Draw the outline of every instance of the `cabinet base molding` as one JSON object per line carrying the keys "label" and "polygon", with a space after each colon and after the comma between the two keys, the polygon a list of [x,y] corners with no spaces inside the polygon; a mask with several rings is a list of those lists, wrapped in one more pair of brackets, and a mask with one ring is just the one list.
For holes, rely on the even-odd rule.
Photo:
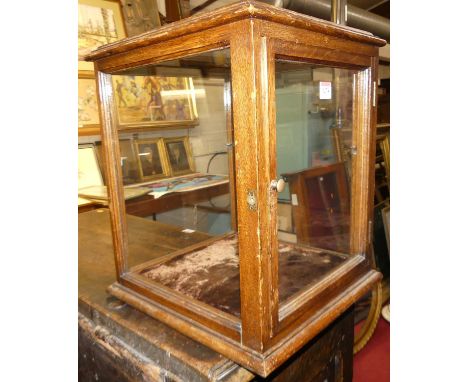
{"label": "cabinet base molding", "polygon": [[370,290],[374,284],[380,280],[381,274],[375,271],[371,270],[360,278],[321,310],[309,317],[284,335],[281,339],[262,353],[253,350],[232,339],[222,335],[186,317],[167,307],[157,303],[124,286],[117,282],[113,283],[108,289],[109,293],[139,310],[220,353],[246,368],[263,377],[267,376],[282,364],[293,354],[329,325],[330,320],[334,320],[350,307],[354,302]]}

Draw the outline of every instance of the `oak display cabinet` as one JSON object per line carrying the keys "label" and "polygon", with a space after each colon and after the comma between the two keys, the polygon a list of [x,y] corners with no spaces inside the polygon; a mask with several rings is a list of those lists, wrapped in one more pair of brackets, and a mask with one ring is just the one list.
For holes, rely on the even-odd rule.
{"label": "oak display cabinet", "polygon": [[[173,23],[156,30],[100,47],[86,57],[94,62],[100,100],[103,146],[105,158],[117,281],[108,288],[111,294],[224,355],[261,376],[267,376],[347,309],[379,280],[381,275],[370,267],[369,255],[372,227],[373,188],[378,50],[386,42],[367,33],[253,1],[242,2]],[[223,165],[217,169],[229,177],[229,194],[225,195],[223,208],[211,202],[214,229],[203,232],[186,228],[191,217],[182,214],[174,221],[147,220],[151,234],[129,236],[123,191],[120,145],[119,113],[125,108],[129,118],[146,111],[158,121],[166,119],[190,119],[196,106],[198,124],[191,127],[188,138],[195,160],[195,171],[202,171],[204,152],[216,152]],[[131,93],[120,94],[122,80],[146,85],[133,92],[144,100],[133,115],[127,105]],[[177,88],[178,82],[191,85]]]}

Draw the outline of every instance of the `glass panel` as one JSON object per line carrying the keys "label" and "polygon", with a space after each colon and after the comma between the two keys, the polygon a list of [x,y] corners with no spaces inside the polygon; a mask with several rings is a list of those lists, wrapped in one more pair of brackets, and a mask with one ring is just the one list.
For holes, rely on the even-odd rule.
{"label": "glass panel", "polygon": [[321,66],[305,63],[277,60],[276,65],[276,131],[277,177],[285,181],[284,190],[278,193],[279,289],[280,302],[323,278],[329,272],[345,262],[349,256],[350,234],[350,192],[352,141],[354,71]]}
{"label": "glass panel", "polygon": [[[239,272],[238,265],[235,210],[232,172],[233,152],[231,146],[233,132],[231,123],[230,60],[229,48],[125,71],[112,76],[112,81],[120,133],[121,160],[124,190],[136,197],[138,190],[146,194],[126,201],[126,207],[129,236],[129,266],[133,267],[152,260],[142,268],[134,268],[134,272],[150,280],[235,315],[240,316]],[[177,257],[166,257],[161,262],[161,256],[173,254]]]}

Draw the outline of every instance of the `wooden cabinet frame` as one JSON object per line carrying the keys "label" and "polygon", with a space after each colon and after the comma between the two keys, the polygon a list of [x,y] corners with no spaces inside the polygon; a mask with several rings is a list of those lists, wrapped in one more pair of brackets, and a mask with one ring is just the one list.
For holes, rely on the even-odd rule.
{"label": "wooden cabinet frame", "polygon": [[[373,173],[376,113],[375,102],[375,84],[377,72],[378,50],[385,42],[366,33],[252,1],[244,1],[230,6],[167,25],[157,30],[102,47],[90,54],[87,59],[94,62],[101,103],[103,145],[106,162],[117,281],[109,289],[110,293],[263,376],[268,375],[329,324],[375,284],[382,276],[370,268],[367,252],[370,244],[371,216],[373,197]],[[148,264],[130,270],[127,263],[128,242],[116,116],[112,93],[111,76],[127,69],[228,47],[231,53],[232,119],[234,130],[235,159],[230,160],[234,177],[240,264],[241,318],[237,318],[161,285],[156,286],[135,272]],[[270,182],[276,178],[275,77],[275,58],[360,70],[355,78],[353,143],[357,153],[353,160],[351,240],[351,253],[355,255],[322,280],[288,299],[280,307],[278,293],[277,201],[270,188]],[[253,209],[247,202],[248,195],[256,197],[256,205]]]}

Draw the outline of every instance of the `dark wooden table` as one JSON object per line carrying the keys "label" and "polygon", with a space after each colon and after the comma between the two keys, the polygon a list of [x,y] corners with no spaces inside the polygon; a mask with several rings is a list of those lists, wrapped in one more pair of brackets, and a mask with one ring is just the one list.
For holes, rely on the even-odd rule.
{"label": "dark wooden table", "polygon": [[[99,209],[79,214],[79,381],[231,381],[235,382],[263,380],[219,354],[110,296],[106,293],[106,289],[115,279],[112,242],[108,209]],[[296,381],[352,381],[353,310],[349,310],[266,380],[279,382]],[[201,233],[184,234],[170,226],[128,215],[130,266],[154,258],[156,253],[162,255],[206,239],[209,235]],[[159,243],[148,248],[141,245],[142,240]]]}
{"label": "dark wooden table", "polygon": [[[229,182],[210,185],[209,186],[197,189],[186,191],[170,193],[156,199],[150,195],[146,195],[125,201],[127,214],[144,217],[154,215],[172,210],[183,206],[187,206],[202,202],[218,196],[228,194],[229,192]],[[78,213],[86,212],[93,209],[101,208],[103,206],[96,203],[92,203],[94,204],[79,206]]]}
{"label": "dark wooden table", "polygon": [[156,199],[150,195],[145,195],[141,197],[126,201],[126,210],[127,214],[144,217],[172,210],[183,206],[192,205],[208,200],[217,196],[224,195],[229,193],[229,183],[223,183],[221,184],[216,184],[201,188],[188,191],[176,192],[164,195]]}

